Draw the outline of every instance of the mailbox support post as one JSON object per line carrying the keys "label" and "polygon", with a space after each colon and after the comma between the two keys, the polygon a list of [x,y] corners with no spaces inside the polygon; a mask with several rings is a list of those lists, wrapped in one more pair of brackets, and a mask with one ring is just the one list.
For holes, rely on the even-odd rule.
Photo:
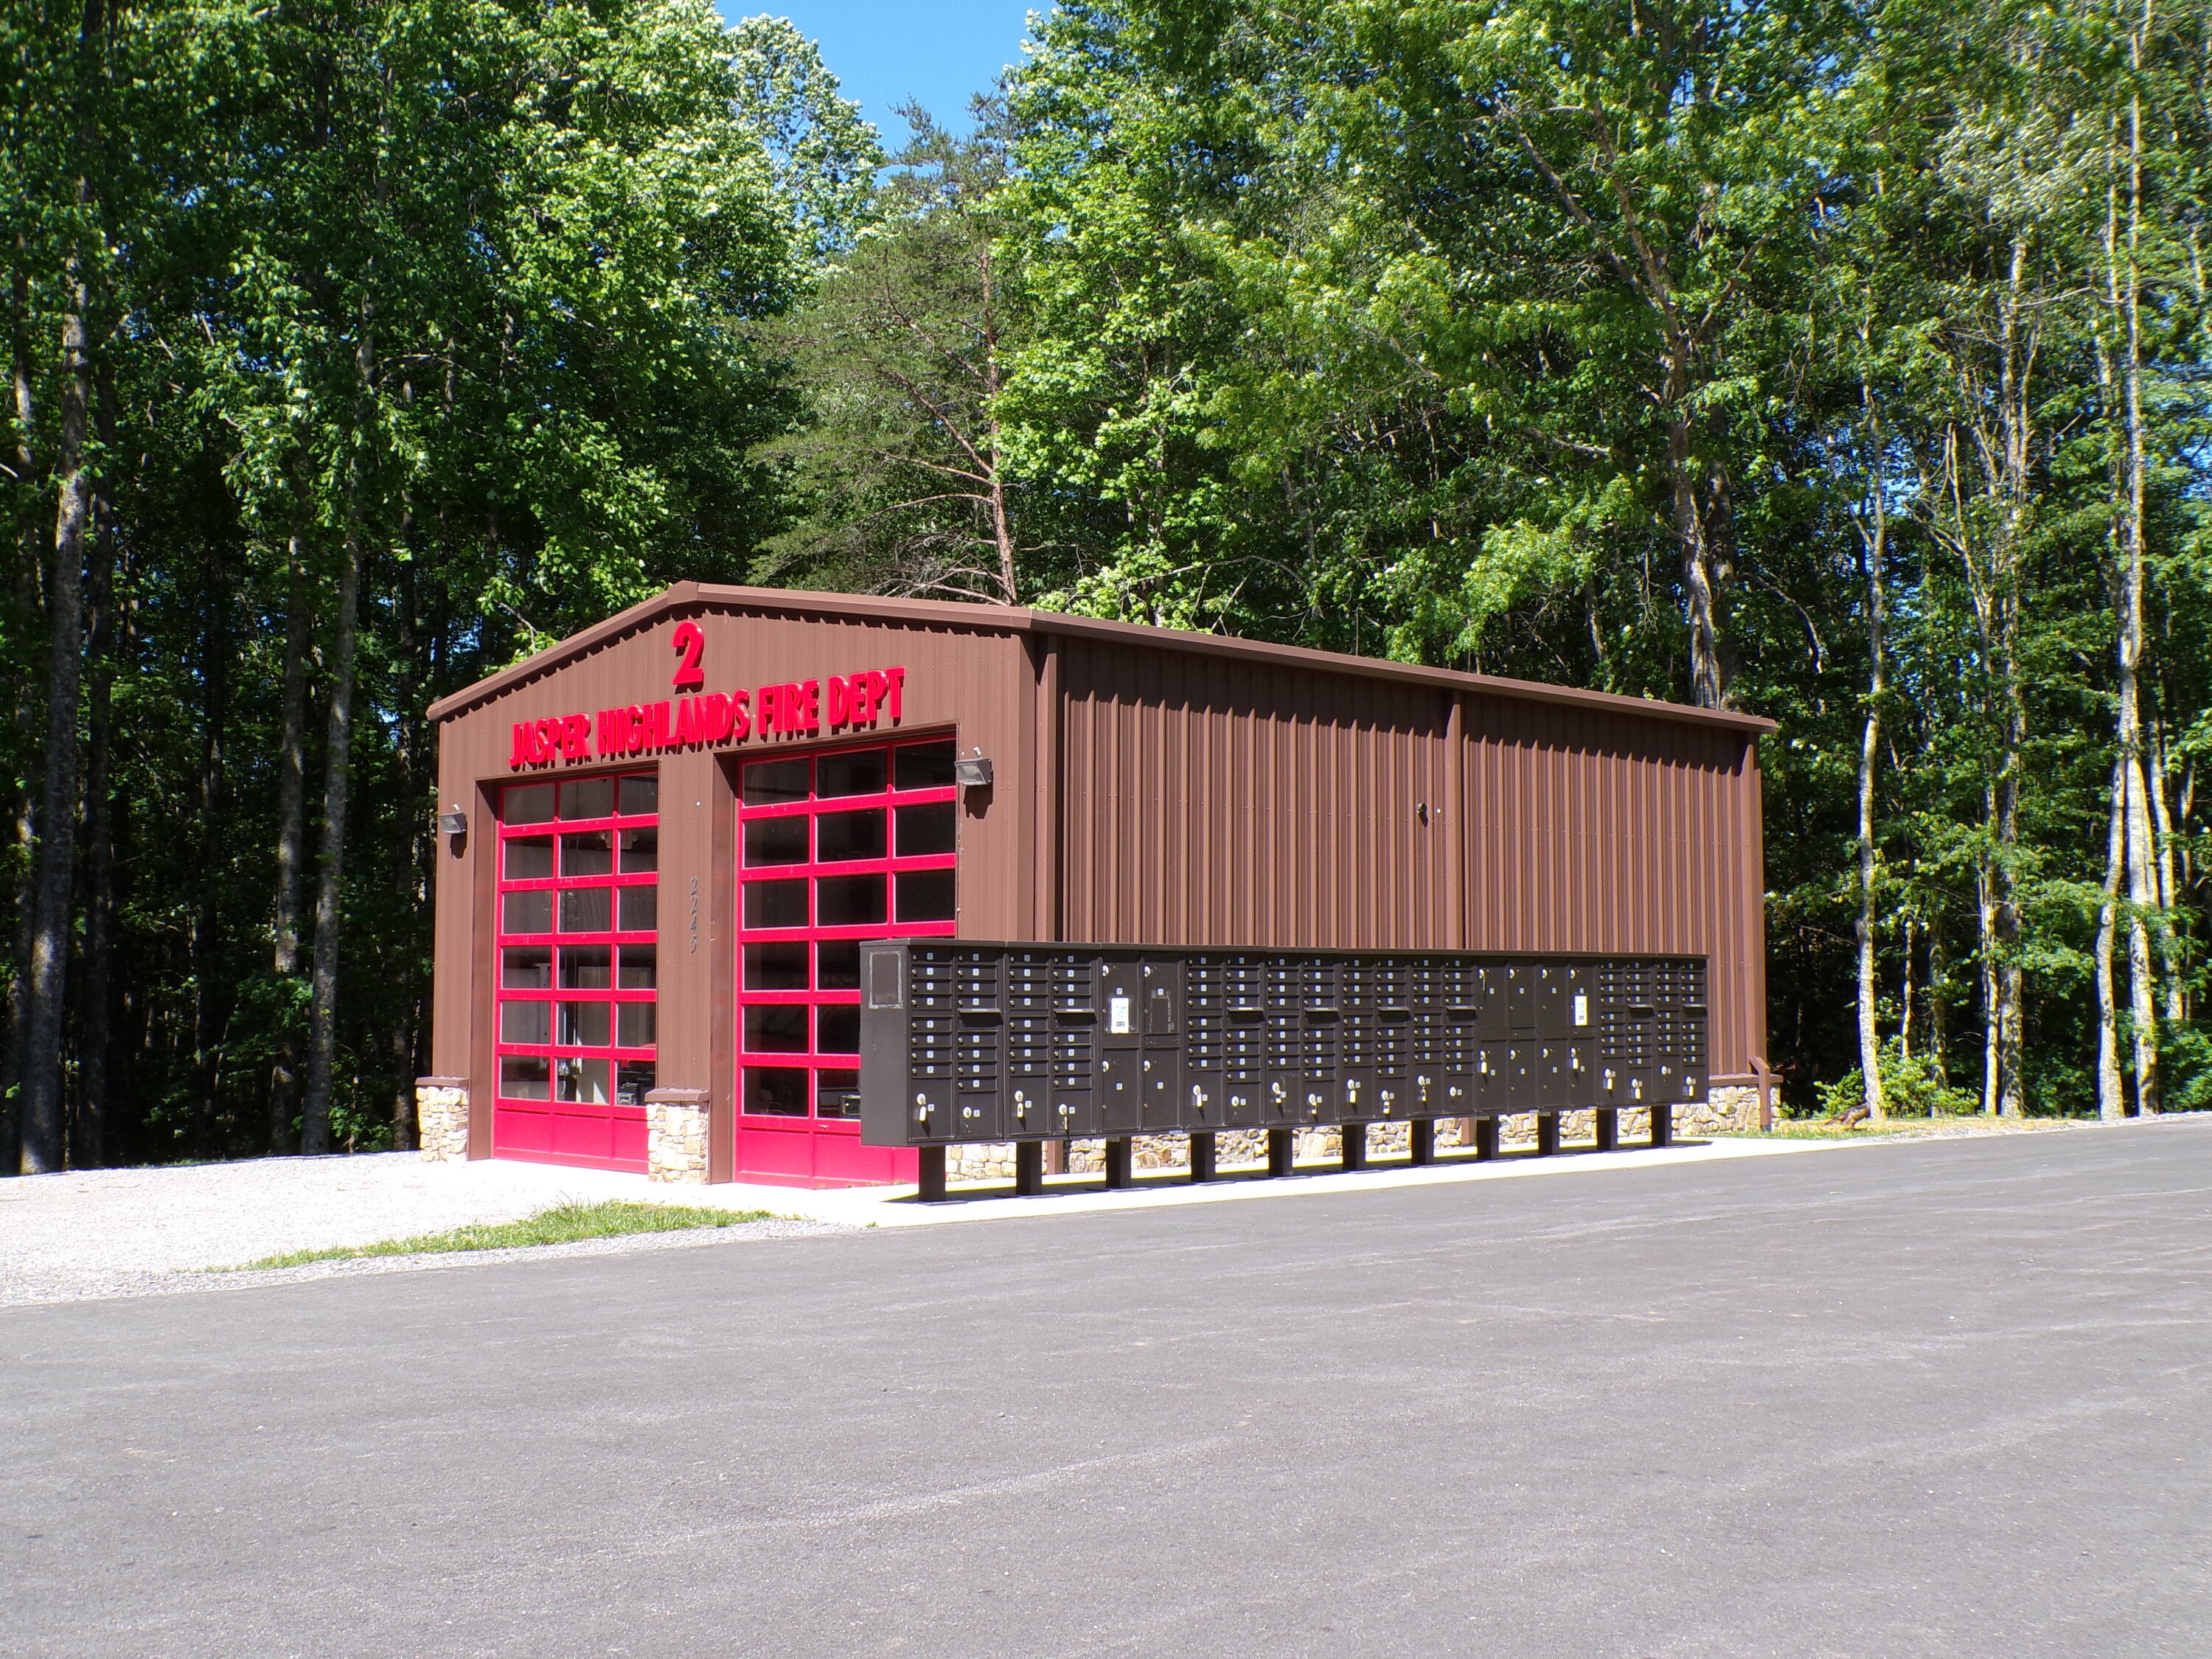
{"label": "mailbox support post", "polygon": [[1599,1108],[1595,1111],[1596,1149],[1604,1152],[1617,1150],[1619,1142],[1618,1108]]}
{"label": "mailbox support post", "polygon": [[1668,1147],[1674,1143],[1671,1103],[1662,1100],[1654,1102],[1650,1111],[1650,1144],[1654,1148]]}
{"label": "mailbox support post", "polygon": [[1340,1169],[1346,1171],[1356,1171],[1365,1168],[1367,1145],[1367,1125],[1363,1122],[1344,1122],[1340,1127]]}
{"label": "mailbox support post", "polygon": [[1415,1119],[1409,1122],[1409,1164],[1417,1166],[1431,1164],[1434,1162],[1435,1123],[1431,1119]]}
{"label": "mailbox support post", "polygon": [[1014,1172],[1015,1194],[1018,1196],[1033,1196],[1042,1193],[1043,1185],[1045,1144],[1038,1141],[1021,1141],[1015,1144]]}
{"label": "mailbox support post", "polygon": [[1267,1171],[1271,1177],[1286,1177],[1293,1174],[1295,1159],[1295,1132],[1286,1128],[1272,1128],[1267,1131]]}
{"label": "mailbox support post", "polygon": [[922,1202],[941,1202],[946,1198],[946,1148],[941,1145],[931,1145],[918,1148],[919,1175],[917,1199]]}
{"label": "mailbox support post", "polygon": [[1560,1149],[1559,1119],[1557,1112],[1540,1112],[1536,1114],[1535,1128],[1536,1152],[1540,1156],[1555,1156]]}
{"label": "mailbox support post", "polygon": [[1109,1188],[1126,1188],[1133,1184],[1132,1140],[1126,1137],[1108,1138],[1103,1144],[1104,1184]]}
{"label": "mailbox support post", "polygon": [[1478,1161],[1493,1160],[1498,1156],[1498,1119],[1494,1115],[1484,1115],[1473,1120],[1475,1155]]}
{"label": "mailbox support post", "polygon": [[1215,1134],[1212,1132],[1194,1131],[1189,1134],[1189,1179],[1194,1182],[1210,1182],[1217,1178],[1217,1145]]}

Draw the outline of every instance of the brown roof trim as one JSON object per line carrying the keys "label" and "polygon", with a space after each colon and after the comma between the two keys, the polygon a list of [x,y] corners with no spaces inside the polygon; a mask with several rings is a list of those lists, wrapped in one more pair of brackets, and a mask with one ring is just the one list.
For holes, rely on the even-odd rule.
{"label": "brown roof trim", "polygon": [[1159,628],[986,604],[890,598],[682,582],[429,707],[428,718],[437,721],[507,691],[672,611],[712,606],[817,616],[827,614],[921,626],[1012,634],[1048,634],[1160,649],[1168,648],[1330,673],[1356,674],[1614,714],[1632,715],[1761,734],[1777,730],[1776,722],[1763,717],[1551,684],[1483,675],[1216,635]]}

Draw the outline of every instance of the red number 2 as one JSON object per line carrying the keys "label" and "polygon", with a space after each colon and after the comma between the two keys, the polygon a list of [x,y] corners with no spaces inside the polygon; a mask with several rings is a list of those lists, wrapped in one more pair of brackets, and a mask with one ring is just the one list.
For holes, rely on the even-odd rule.
{"label": "red number 2", "polygon": [[673,632],[672,643],[675,649],[683,653],[683,659],[671,683],[676,689],[704,685],[704,676],[702,664],[704,640],[703,632],[696,623],[687,620],[678,623]]}

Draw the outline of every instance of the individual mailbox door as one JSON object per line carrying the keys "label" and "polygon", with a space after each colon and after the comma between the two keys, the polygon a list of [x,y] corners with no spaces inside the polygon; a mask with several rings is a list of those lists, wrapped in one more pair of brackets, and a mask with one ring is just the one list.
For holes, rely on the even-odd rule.
{"label": "individual mailbox door", "polygon": [[1192,1104],[1183,1092],[1182,1057],[1186,1037],[1184,1007],[1184,963],[1177,958],[1160,957],[1139,964],[1139,981],[1142,994],[1138,1078],[1142,1090],[1141,1125],[1146,1131],[1158,1132],[1180,1128],[1191,1115]]}
{"label": "individual mailbox door", "polygon": [[1104,1132],[1110,1134],[1134,1133],[1142,1127],[1143,1095],[1140,1060],[1145,994],[1140,961],[1133,957],[1109,957],[1101,963],[1098,1036],[1100,1115]]}

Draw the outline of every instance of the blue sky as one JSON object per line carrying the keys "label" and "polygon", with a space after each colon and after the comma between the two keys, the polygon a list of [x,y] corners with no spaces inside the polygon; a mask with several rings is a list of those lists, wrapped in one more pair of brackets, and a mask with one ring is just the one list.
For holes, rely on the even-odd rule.
{"label": "blue sky", "polygon": [[731,21],[767,11],[789,17],[805,35],[818,40],[825,63],[840,78],[844,94],[857,100],[893,147],[904,139],[907,128],[891,114],[892,106],[916,98],[942,123],[964,130],[968,99],[990,85],[1004,65],[1018,62],[1029,10],[1048,11],[1048,0],[787,0],[782,4],[720,0],[722,12]]}

